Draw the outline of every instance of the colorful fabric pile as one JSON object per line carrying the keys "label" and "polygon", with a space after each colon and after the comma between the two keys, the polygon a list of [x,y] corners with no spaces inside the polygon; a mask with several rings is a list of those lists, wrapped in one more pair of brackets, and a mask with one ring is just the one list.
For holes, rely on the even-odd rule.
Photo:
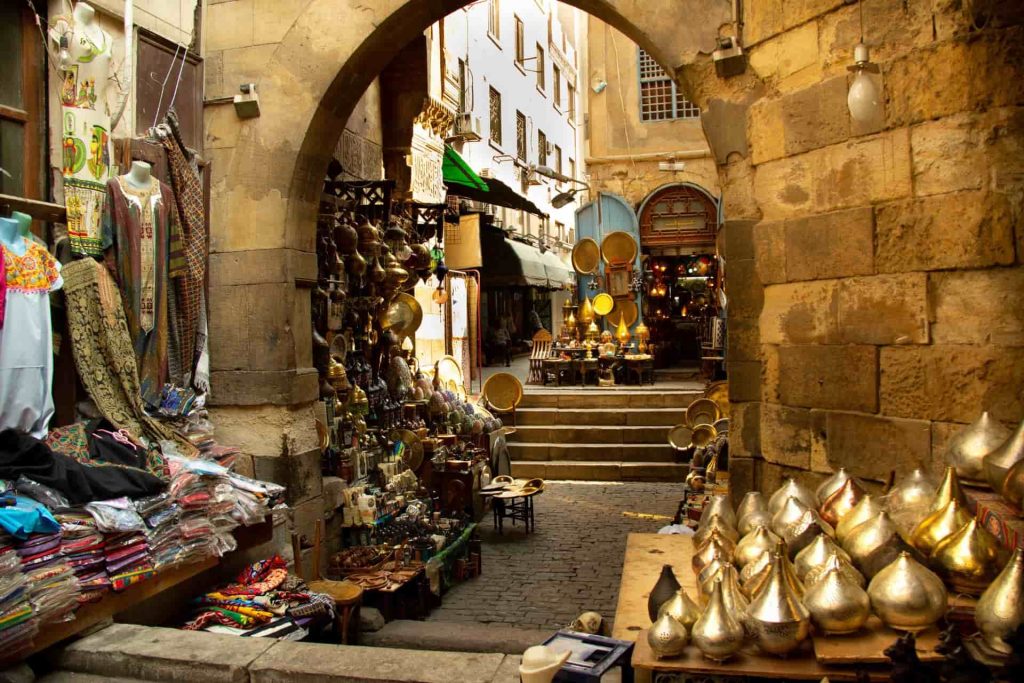
{"label": "colorful fabric pile", "polygon": [[167,492],[135,501],[135,509],[144,520],[146,528],[145,532],[151,560],[155,569],[159,570],[177,564],[183,552],[180,522],[180,508],[174,501],[170,493]]}
{"label": "colorful fabric pile", "polygon": [[30,647],[39,625],[39,620],[35,617],[34,610],[29,600],[29,589],[26,576],[22,572],[20,558],[15,548],[15,540],[7,534],[0,532],[0,652],[16,657]]}
{"label": "colorful fabric pile", "polygon": [[95,518],[98,530],[104,533],[104,556],[107,573],[114,591],[121,591],[135,584],[152,577],[155,573],[153,564],[150,558],[144,520],[136,511],[133,502],[125,498],[97,501],[87,504],[84,509]]}
{"label": "colorful fabric pile", "polygon": [[105,537],[97,528],[95,519],[89,514],[78,508],[57,513],[55,516],[62,528],[62,551],[68,564],[76,575],[80,592],[77,600],[80,604],[98,601],[111,587],[111,582],[106,570],[105,551]]}
{"label": "colorful fabric pile", "polygon": [[191,466],[192,460],[172,455],[168,462],[171,474],[169,493],[180,510],[180,533],[183,562],[196,562],[216,554],[217,544],[209,512],[214,496],[213,488],[207,480]]}
{"label": "colorful fabric pile", "polygon": [[320,626],[333,620],[335,607],[329,595],[307,592],[304,582],[287,572],[287,564],[282,557],[276,555],[269,559],[254,563],[241,572],[235,582],[194,599],[194,615],[182,628],[186,630],[202,630],[252,637],[272,637],[280,639],[297,639],[305,636],[311,627]]}
{"label": "colorful fabric pile", "polygon": [[54,621],[66,621],[74,618],[73,611],[78,606],[79,586],[75,573],[65,560],[62,551],[62,537],[59,526],[54,519],[53,527],[57,530],[52,533],[36,533],[16,545],[16,551],[21,561],[22,571],[26,579],[30,602],[41,625]]}

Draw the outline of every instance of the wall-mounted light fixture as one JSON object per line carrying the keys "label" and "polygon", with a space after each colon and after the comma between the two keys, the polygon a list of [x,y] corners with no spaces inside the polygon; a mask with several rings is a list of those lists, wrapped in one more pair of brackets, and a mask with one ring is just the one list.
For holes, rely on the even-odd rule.
{"label": "wall-mounted light fixture", "polygon": [[873,75],[881,73],[879,67],[870,61],[870,52],[868,47],[864,42],[863,7],[863,0],[859,4],[861,31],[860,41],[854,48],[854,64],[846,68],[855,74],[848,92],[848,107],[852,118],[856,121],[862,123],[869,123],[878,120],[881,116],[881,94]]}

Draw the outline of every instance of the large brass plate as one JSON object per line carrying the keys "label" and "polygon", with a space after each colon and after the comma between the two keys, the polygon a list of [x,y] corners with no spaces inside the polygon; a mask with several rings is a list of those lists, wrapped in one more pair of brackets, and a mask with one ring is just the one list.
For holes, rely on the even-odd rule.
{"label": "large brass plate", "polygon": [[397,336],[413,336],[422,322],[422,309],[414,297],[405,293],[398,293],[380,317],[379,321],[382,328],[392,330]]}
{"label": "large brass plate", "polygon": [[717,432],[711,424],[698,424],[693,427],[692,438],[693,444],[699,447],[705,446],[711,443],[717,436]]}
{"label": "large brass plate", "polygon": [[615,306],[611,312],[607,317],[609,323],[617,327],[623,317],[627,326],[632,326],[636,321],[638,317],[638,308],[636,303],[631,299],[620,299],[615,301]]}
{"label": "large brass plate", "polygon": [[450,355],[446,355],[437,361],[435,370],[438,380],[439,385],[442,389],[454,391],[460,398],[464,398],[466,394],[464,384],[464,378],[461,367],[456,359]]}
{"label": "large brass plate", "polygon": [[481,393],[488,403],[500,411],[506,411],[513,410],[519,403],[523,396],[523,387],[518,378],[510,373],[500,372],[491,376],[484,384]]}
{"label": "large brass plate", "polygon": [[601,256],[601,251],[599,246],[596,241],[591,238],[587,237],[579,240],[572,249],[571,260],[574,270],[580,274],[591,274],[596,271],[599,265]]}
{"label": "large brass plate", "polygon": [[692,443],[693,430],[687,424],[678,424],[670,429],[668,436],[668,440],[670,445],[677,449],[682,450],[689,448]]}
{"label": "large brass plate", "polygon": [[596,315],[603,316],[607,316],[613,309],[615,305],[615,301],[611,295],[607,293],[598,293],[593,300],[593,308]]}
{"label": "large brass plate", "polygon": [[717,403],[711,400],[704,398],[695,400],[691,403],[686,412],[687,422],[692,426],[704,424],[711,425],[719,419],[722,415]]}
{"label": "large brass plate", "polygon": [[605,236],[601,244],[601,255],[606,264],[621,264],[630,263],[635,260],[638,249],[637,242],[629,233],[622,231],[616,231]]}

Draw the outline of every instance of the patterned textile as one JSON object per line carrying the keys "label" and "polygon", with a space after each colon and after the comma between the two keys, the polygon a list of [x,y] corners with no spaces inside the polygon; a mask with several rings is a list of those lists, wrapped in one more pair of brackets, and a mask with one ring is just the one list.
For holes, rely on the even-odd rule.
{"label": "patterned textile", "polygon": [[4,321],[6,296],[6,268],[5,263],[4,250],[0,248],[0,329],[2,329]]}
{"label": "patterned textile", "polygon": [[92,259],[82,259],[69,264],[63,271],[70,332],[75,362],[84,386],[103,415],[119,429],[126,429],[135,436],[144,435],[155,441],[172,438],[171,432],[146,415],[142,405],[136,360],[117,285],[105,268]]}
{"label": "patterned textile", "polygon": [[103,240],[108,267],[115,275],[120,286],[125,315],[138,362],[141,393],[144,403],[153,410],[159,407],[161,391],[168,377],[168,302],[171,295],[171,280],[185,274],[185,263],[181,250],[181,236],[177,215],[172,206],[170,188],[154,178],[148,190],[138,190],[119,177],[107,183],[107,203],[103,218]]}
{"label": "patterned textile", "polygon": [[0,250],[4,254],[2,262],[4,266],[6,288],[12,291],[27,293],[49,293],[60,278],[60,271],[56,261],[45,248],[34,242],[25,240],[26,250],[20,257],[1,245]]}
{"label": "patterned textile", "polygon": [[206,234],[204,197],[199,175],[188,161],[175,136],[163,136],[162,143],[167,151],[171,182],[174,189],[179,219],[183,234],[186,274],[176,282],[178,294],[178,315],[182,364],[188,381],[191,381],[196,359],[196,338],[202,302],[201,298],[205,277],[206,255]]}

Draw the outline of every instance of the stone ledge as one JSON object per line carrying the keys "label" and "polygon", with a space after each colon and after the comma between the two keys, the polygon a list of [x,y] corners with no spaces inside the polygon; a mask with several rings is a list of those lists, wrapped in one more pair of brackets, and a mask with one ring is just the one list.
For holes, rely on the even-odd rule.
{"label": "stone ledge", "polygon": [[362,644],[374,647],[405,648],[417,650],[515,654],[522,654],[526,648],[543,643],[553,632],[548,629],[521,628],[507,624],[488,624],[447,621],[423,621],[397,620],[387,624],[379,631],[360,635]]}

